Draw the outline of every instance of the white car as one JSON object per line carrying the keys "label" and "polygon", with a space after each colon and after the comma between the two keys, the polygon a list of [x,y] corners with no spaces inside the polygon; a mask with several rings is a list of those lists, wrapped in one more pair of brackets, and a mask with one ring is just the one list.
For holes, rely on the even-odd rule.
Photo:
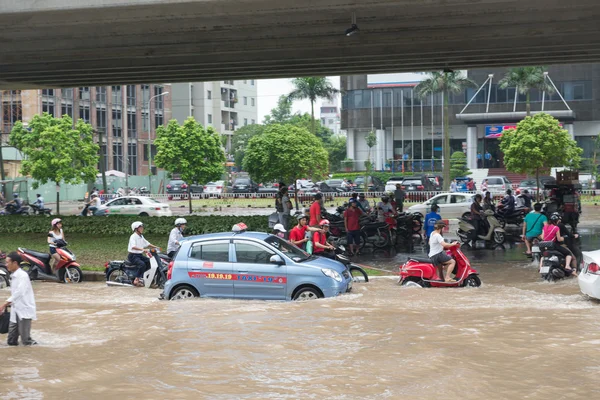
{"label": "white car", "polygon": [[396,186],[397,184],[401,184],[405,177],[397,176],[396,177],[392,176],[386,183],[385,187],[385,191],[386,193],[393,192],[397,189]]}
{"label": "white car", "polygon": [[169,205],[158,201],[152,198],[143,196],[124,196],[109,201],[98,209],[95,215],[128,215],[151,216],[172,216],[172,212]]}
{"label": "white car", "polygon": [[407,211],[411,213],[418,213],[424,216],[431,211],[431,207],[435,202],[439,207],[439,212],[443,219],[453,219],[462,217],[468,215],[473,201],[474,194],[464,193],[443,193],[435,196],[423,203],[409,207]]}
{"label": "white car", "polygon": [[578,276],[579,287],[582,293],[590,297],[600,300],[600,250],[589,252],[582,252],[583,256],[584,267]]}
{"label": "white car", "polygon": [[210,182],[206,184],[203,188],[203,193],[210,196],[219,196],[223,194],[225,190],[225,181],[221,180],[220,181]]}

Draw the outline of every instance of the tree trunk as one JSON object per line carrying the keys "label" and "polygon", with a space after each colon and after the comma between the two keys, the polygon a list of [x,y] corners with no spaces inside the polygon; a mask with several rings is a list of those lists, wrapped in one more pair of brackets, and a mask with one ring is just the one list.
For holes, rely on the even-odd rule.
{"label": "tree trunk", "polygon": [[444,143],[443,156],[443,180],[446,188],[449,190],[450,184],[450,143],[449,120],[449,106],[448,108],[449,97],[448,92],[444,89],[443,96],[444,118],[443,125],[444,123],[444,134],[443,139]]}
{"label": "tree trunk", "polygon": [[299,210],[298,195],[297,184],[297,180],[298,179],[294,178],[294,196],[295,200],[296,210]]}
{"label": "tree trunk", "polygon": [[188,196],[189,208],[189,213],[191,216],[192,212],[192,205],[191,188],[191,183],[187,185]]}
{"label": "tree trunk", "polygon": [[[0,136],[0,180],[4,181],[5,179],[5,173],[4,169],[3,160],[2,147],[3,147],[1,135]],[[0,194],[1,192],[3,198],[6,198],[6,194],[4,188],[5,188],[5,184],[4,183],[0,183]]]}
{"label": "tree trunk", "polygon": [[311,118],[312,116],[311,122],[311,126],[313,135],[316,135],[316,130],[314,112],[314,101],[311,100]]}
{"label": "tree trunk", "polygon": [[531,116],[531,111],[530,96],[530,92],[528,89],[526,96],[526,115],[527,117]]}
{"label": "tree trunk", "polygon": [[540,187],[539,172],[539,168],[536,168],[536,180],[537,192],[536,197],[537,201],[540,201],[540,194],[539,196],[540,191]]}
{"label": "tree trunk", "polygon": [[58,183],[56,183],[56,215],[60,215],[60,187]]}

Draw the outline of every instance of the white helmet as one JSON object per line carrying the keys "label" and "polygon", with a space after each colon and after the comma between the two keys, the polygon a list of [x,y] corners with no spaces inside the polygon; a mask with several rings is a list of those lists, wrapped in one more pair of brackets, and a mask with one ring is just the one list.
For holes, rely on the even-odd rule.
{"label": "white helmet", "polygon": [[187,223],[186,219],[182,218],[177,218],[175,221],[175,226],[179,226],[182,225],[187,224]]}
{"label": "white helmet", "polygon": [[273,230],[276,230],[280,232],[286,232],[286,230],[283,225],[279,223],[280,224],[276,224],[273,228]]}
{"label": "white helmet", "polygon": [[143,223],[139,221],[137,221],[133,223],[132,222],[131,229],[132,227],[132,231],[136,231],[138,228],[143,226]]}

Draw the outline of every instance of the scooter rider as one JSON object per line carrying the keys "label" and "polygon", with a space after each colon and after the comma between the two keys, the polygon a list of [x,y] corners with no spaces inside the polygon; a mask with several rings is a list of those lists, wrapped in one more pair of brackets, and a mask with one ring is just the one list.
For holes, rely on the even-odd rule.
{"label": "scooter rider", "polygon": [[[571,271],[573,275],[577,275],[575,270],[572,269],[571,264],[574,257],[569,249],[561,245],[564,243],[565,239],[560,233],[560,229],[558,226],[560,219],[559,213],[553,213],[550,218],[550,224],[543,226],[543,240],[547,242],[555,242],[554,249],[561,253],[565,258],[565,269]],[[540,260],[540,268],[542,264]]]}
{"label": "scooter rider", "polygon": [[385,195],[381,197],[381,201],[377,205],[378,217],[378,221],[381,222],[385,222],[386,218],[386,214],[393,215],[391,216],[396,216],[395,210],[389,201],[389,196]]}
{"label": "scooter rider", "polygon": [[154,248],[158,249],[158,247],[151,244],[143,237],[144,226],[142,222],[136,220],[131,226],[133,233],[130,237],[128,247],[128,261],[137,266],[138,270],[137,275],[133,283],[134,285],[139,287],[143,286],[142,280],[144,272],[150,269],[150,260],[142,254],[146,248]]}
{"label": "scooter rider", "polygon": [[506,196],[502,199],[501,204],[499,207],[499,213],[504,215],[508,215],[512,213],[514,211],[515,207],[515,198],[512,194],[512,190],[509,188],[506,192]]}
{"label": "scooter rider", "polygon": [[57,252],[55,243],[59,240],[65,240],[63,229],[62,220],[58,218],[52,219],[51,225],[52,229],[48,233],[47,243],[49,244],[49,252],[51,256],[49,263],[53,272],[55,272],[56,267],[60,260],[60,256]]}
{"label": "scooter rider", "polygon": [[180,242],[183,238],[183,233],[186,227],[187,221],[183,218],[177,218],[175,221],[175,227],[171,231],[169,237],[167,249],[167,254],[169,258],[173,258],[177,252],[181,244]]}
{"label": "scooter rider", "polygon": [[472,247],[475,248],[477,239],[479,234],[485,227],[485,223],[484,219],[483,208],[481,204],[482,198],[481,194],[475,194],[473,202],[470,209],[471,215],[471,222],[474,227],[472,241]]}
{"label": "scooter rider", "polygon": [[564,239],[564,243],[561,245],[565,247],[572,253],[573,256],[571,264],[572,267],[575,271],[577,269],[579,260],[581,260],[583,256],[580,249],[575,240],[579,237],[579,234],[570,232],[564,223],[562,223],[562,218],[559,213],[553,213],[553,215],[557,215],[559,218],[558,225],[560,234]]}
{"label": "scooter rider", "polygon": [[459,243],[455,242],[451,243],[446,243],[442,235],[442,232],[446,225],[443,221],[438,221],[435,225],[434,230],[429,241],[430,250],[428,255],[435,267],[445,267],[446,269],[445,273],[439,276],[446,282],[454,282],[456,279],[450,278],[451,274],[455,267],[456,261],[446,254],[445,250]]}
{"label": "scooter rider", "polygon": [[23,203],[21,199],[19,198],[19,194],[17,193],[13,193],[13,200],[7,203],[6,206],[11,205],[11,204],[15,206],[15,213],[16,213],[20,210],[21,210]]}
{"label": "scooter rider", "polygon": [[40,195],[42,194],[37,194],[36,196],[37,198],[35,202],[33,204],[41,210],[45,209],[44,208],[44,198]]}

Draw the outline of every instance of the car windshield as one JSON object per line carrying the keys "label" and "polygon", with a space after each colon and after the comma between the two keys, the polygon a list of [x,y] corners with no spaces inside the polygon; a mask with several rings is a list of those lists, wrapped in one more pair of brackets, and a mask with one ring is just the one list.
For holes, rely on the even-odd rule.
{"label": "car windshield", "polygon": [[520,186],[536,186],[536,181],[534,180],[525,180],[521,182]]}
{"label": "car windshield", "polygon": [[402,182],[403,185],[421,185],[421,180],[419,179],[407,179]]}
{"label": "car windshield", "polygon": [[293,244],[276,236],[272,235],[265,239],[265,242],[276,248],[283,253],[292,260],[296,262],[304,261],[310,258],[310,254],[307,253]]}
{"label": "car windshield", "polygon": [[235,181],[235,184],[238,185],[247,185],[251,182],[247,179],[239,179]]}
{"label": "car windshield", "polygon": [[365,178],[362,176],[360,176],[356,178],[354,182],[357,185],[364,185],[365,181]]}
{"label": "car windshield", "polygon": [[170,184],[173,185],[182,185],[184,182],[181,180],[174,180],[176,181],[171,181]]}

